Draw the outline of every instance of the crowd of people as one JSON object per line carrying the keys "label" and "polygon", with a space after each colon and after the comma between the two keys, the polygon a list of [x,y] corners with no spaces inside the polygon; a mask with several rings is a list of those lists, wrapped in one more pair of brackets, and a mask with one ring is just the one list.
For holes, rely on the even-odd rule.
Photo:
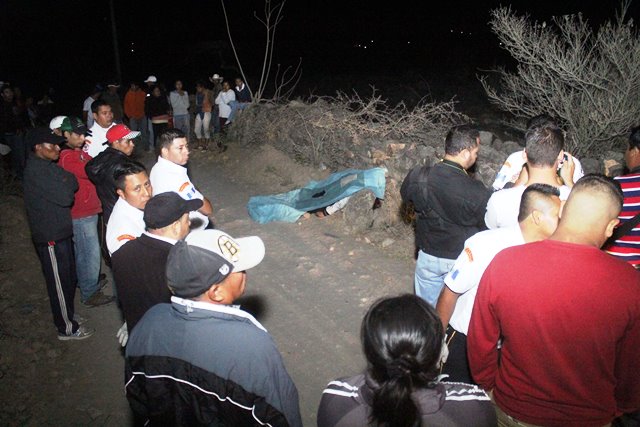
{"label": "crowd of people", "polygon": [[[369,308],[361,323],[361,344],[368,365],[364,372],[330,381],[323,393],[317,416],[317,426],[610,426],[624,419],[637,419],[640,406],[640,276],[635,268],[640,264],[640,127],[631,131],[625,157],[629,173],[615,178],[583,173],[578,160],[564,150],[564,132],[550,116],[533,117],[525,136],[525,150],[511,156],[489,190],[469,172],[481,151],[479,132],[473,125],[455,126],[444,139],[445,158],[434,165],[415,166],[401,183],[401,198],[415,209],[417,258],[413,294],[383,297]],[[241,80],[236,82],[236,92],[217,74],[209,80],[220,88],[216,95],[199,81],[195,93],[195,112],[180,81],[168,96],[152,75],[145,91],[133,82],[120,107],[117,83],[91,94],[85,103],[86,117],[60,116],[25,133],[23,154],[17,150],[3,109],[4,139],[25,163],[21,177],[28,222],[45,279],[55,327],[60,340],[84,340],[96,332],[73,310],[76,287],[83,305],[96,306],[117,302],[125,322],[115,335],[125,350],[125,392],[140,425],[249,425],[302,426],[297,389],[271,336],[256,318],[233,304],[246,292],[247,272],[265,257],[265,246],[259,236],[236,238],[216,228],[213,204],[193,183],[186,168],[190,153],[190,114],[195,114],[195,148],[211,136],[211,126],[221,131],[252,100]],[[131,157],[137,141],[157,151],[157,161],[150,170]],[[101,265],[112,269],[114,297],[102,292]]]}

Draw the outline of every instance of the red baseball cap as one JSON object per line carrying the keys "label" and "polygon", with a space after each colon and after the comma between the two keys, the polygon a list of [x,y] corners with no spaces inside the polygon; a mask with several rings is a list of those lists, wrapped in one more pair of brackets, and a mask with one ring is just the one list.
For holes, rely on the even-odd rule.
{"label": "red baseball cap", "polygon": [[107,142],[112,143],[121,139],[134,139],[140,135],[140,131],[131,131],[126,125],[122,124],[116,124],[109,129],[106,134]]}

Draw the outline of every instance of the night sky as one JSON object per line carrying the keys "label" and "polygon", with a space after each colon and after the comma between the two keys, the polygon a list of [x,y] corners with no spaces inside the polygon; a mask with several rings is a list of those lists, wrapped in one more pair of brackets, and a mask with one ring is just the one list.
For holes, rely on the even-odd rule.
{"label": "night sky", "polygon": [[[292,66],[302,56],[303,78],[300,84],[301,90],[331,92],[373,75],[402,78],[410,68],[422,75],[464,75],[463,66],[471,70],[501,64],[509,57],[498,48],[496,39],[487,26],[490,10],[506,3],[495,0],[449,0],[440,5],[434,2],[400,0],[381,2],[357,0],[335,1],[287,0],[278,30],[274,62]],[[92,85],[117,78],[108,1],[59,0],[54,2],[41,0],[0,0],[0,23],[2,35],[0,39],[0,80],[9,80],[37,98],[49,87],[53,87],[58,101],[80,103]],[[204,79],[216,72],[231,78],[236,74],[234,57],[227,48],[227,36],[219,0],[179,2],[180,8],[160,6],[159,2],[113,0],[123,84],[155,74],[170,87],[176,78],[184,80],[188,90],[193,90],[196,79]],[[260,0],[226,0],[233,35],[244,67],[250,81],[258,74],[264,45],[263,29],[253,16],[254,9],[260,15],[264,3]],[[613,16],[620,4],[616,1],[542,0],[515,0],[510,3],[513,10],[540,20],[549,20],[551,16],[581,12],[590,22],[597,24]],[[638,22],[640,0],[631,4],[630,15]]]}

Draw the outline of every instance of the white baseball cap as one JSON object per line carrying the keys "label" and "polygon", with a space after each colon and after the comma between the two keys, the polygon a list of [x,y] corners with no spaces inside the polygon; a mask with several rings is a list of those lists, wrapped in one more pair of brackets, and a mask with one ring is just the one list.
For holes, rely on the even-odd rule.
{"label": "white baseball cap", "polygon": [[152,75],[151,75],[143,82],[147,83],[149,82],[156,83],[157,81],[157,80],[156,76]]}
{"label": "white baseball cap", "polygon": [[66,117],[67,116],[57,116],[50,120],[49,127],[52,131],[61,127],[63,122]]}
{"label": "white baseball cap", "polygon": [[263,242],[260,237],[254,236],[235,238],[220,230],[212,229],[196,230],[189,233],[185,239],[188,244],[192,246],[197,246],[215,253],[219,255],[233,265],[233,272],[245,271],[256,266],[263,260],[265,253],[265,247]]}

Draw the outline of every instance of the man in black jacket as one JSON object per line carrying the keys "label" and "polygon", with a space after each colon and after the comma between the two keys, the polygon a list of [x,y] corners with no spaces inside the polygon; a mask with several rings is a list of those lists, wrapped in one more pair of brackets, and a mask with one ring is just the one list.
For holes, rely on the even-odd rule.
{"label": "man in black jacket", "polygon": [[118,198],[114,176],[114,172],[120,164],[128,161],[134,149],[134,138],[140,135],[140,131],[131,131],[125,124],[117,124],[107,131],[106,137],[109,147],[86,164],[85,169],[88,177],[96,187],[97,193],[102,205],[104,223],[107,223],[116,202]]}
{"label": "man in black jacket", "polygon": [[[152,197],[147,203],[144,210],[144,220],[147,231],[139,237],[125,244],[112,254],[112,271],[119,299],[128,331],[132,331],[136,324],[148,309],[157,304],[170,302],[171,293],[168,288],[165,273],[167,257],[172,246],[179,240],[184,239],[189,232],[189,212],[198,209],[202,206],[202,199],[185,200],[176,192],[165,192]],[[120,341],[126,345],[126,338]]]}
{"label": "man in black jacket", "polygon": [[65,143],[65,138],[52,134],[48,128],[36,128],[30,132],[27,139],[29,147],[34,151],[28,160],[24,173],[24,200],[33,242],[39,258],[45,278],[54,322],[60,340],[79,340],[87,338],[92,335],[94,331],[79,325],[74,319],[74,298],[77,279],[73,246],[73,229],[71,213],[71,207],[74,201],[74,194],[78,189],[78,183],[75,176],[54,163],[59,158],[60,144]]}
{"label": "man in black jacket", "polygon": [[415,274],[415,293],[435,307],[444,283],[444,278],[451,268],[463,248],[464,241],[479,231],[485,229],[484,216],[490,193],[481,182],[470,177],[466,171],[476,162],[480,145],[479,131],[468,124],[451,128],[445,139],[445,155],[443,160],[432,167],[427,166],[417,167],[411,170],[404,180],[401,189],[401,195],[404,202],[413,204],[417,216],[416,223],[416,245],[419,250]]}

